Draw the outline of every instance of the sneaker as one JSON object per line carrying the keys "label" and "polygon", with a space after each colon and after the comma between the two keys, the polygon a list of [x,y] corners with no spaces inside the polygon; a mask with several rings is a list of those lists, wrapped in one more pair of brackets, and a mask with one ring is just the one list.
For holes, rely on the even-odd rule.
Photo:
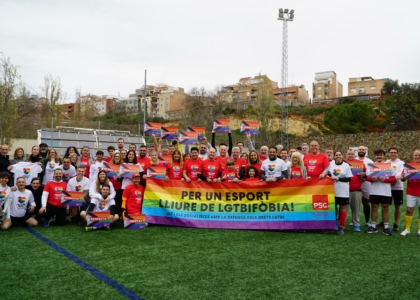
{"label": "sneaker", "polygon": [[343,235],[344,233],[344,229],[343,228],[339,228],[337,231],[338,236],[339,235]]}
{"label": "sneaker", "polygon": [[354,226],[354,231],[356,232],[360,232],[361,230],[360,226]]}
{"label": "sneaker", "polygon": [[371,226],[366,230],[365,229],[365,233],[378,233],[378,229]]}
{"label": "sneaker", "polygon": [[46,217],[48,218],[45,218],[43,225],[44,227],[48,227],[53,220],[54,219],[50,216]]}
{"label": "sneaker", "polygon": [[410,235],[410,230],[409,232],[406,228],[404,231],[400,233],[401,236],[405,236]]}
{"label": "sneaker", "polygon": [[368,227],[372,227],[372,221],[371,223],[370,221],[366,223],[367,228]]}
{"label": "sneaker", "polygon": [[388,236],[392,236],[393,235],[391,230],[388,228],[387,228],[383,230],[383,233]]}
{"label": "sneaker", "polygon": [[380,229],[384,228],[384,223],[383,222],[379,222],[381,223],[377,224],[376,228]]}
{"label": "sneaker", "polygon": [[339,230],[340,228],[339,224],[336,224],[335,230]]}
{"label": "sneaker", "polygon": [[349,226],[353,226],[353,225],[352,221],[350,224],[349,222]]}
{"label": "sneaker", "polygon": [[399,230],[398,224],[394,224],[393,227],[393,231],[394,231],[398,232]]}

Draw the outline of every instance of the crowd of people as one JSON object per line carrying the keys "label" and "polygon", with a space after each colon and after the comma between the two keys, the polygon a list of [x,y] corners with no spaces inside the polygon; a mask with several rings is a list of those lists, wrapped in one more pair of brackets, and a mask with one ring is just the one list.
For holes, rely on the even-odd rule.
{"label": "crowd of people", "polygon": [[[368,176],[367,169],[374,162],[366,156],[366,147],[360,145],[357,150],[335,151],[330,147],[321,152],[317,140],[295,148],[285,149],[280,145],[270,147],[262,146],[257,152],[248,134],[246,142],[248,153],[241,141],[233,146],[231,134],[228,134],[228,144],[221,143],[216,147],[214,132],[210,144],[205,137],[198,146],[181,148],[175,140],[169,146],[153,137],[153,146],[142,145],[138,148],[132,143],[126,150],[124,140],[120,138],[116,146],[108,146],[106,159],[103,151],[98,150],[94,158],[90,156],[90,148],[84,147],[79,151],[74,147],[68,147],[62,159],[56,150],[44,143],[32,147],[31,153],[26,160],[23,148],[17,148],[9,160],[9,145],[1,145],[0,162],[0,214],[2,218],[2,229],[23,225],[36,226],[40,223],[48,227],[52,221],[59,225],[64,225],[70,221],[83,225],[89,212],[110,210],[111,224],[117,222],[127,214],[132,215],[141,213],[145,186],[150,175],[148,171],[154,167],[163,167],[166,171],[166,181],[178,180],[188,182],[254,182],[259,181],[271,184],[281,180],[290,180],[314,178],[332,180],[334,184],[334,191],[337,221],[336,232],[341,236],[344,232],[347,213],[351,209],[352,222],[350,224],[355,232],[360,232],[362,227],[360,206],[362,207],[367,233],[377,233],[380,228],[386,236],[392,236],[392,231],[399,231],[399,224],[404,195],[404,164],[398,157],[398,148],[392,147],[386,151],[377,148],[374,153],[376,163],[390,162],[392,167],[392,176]],[[400,234],[404,236],[410,234],[413,213],[416,205],[420,207],[420,180],[409,178],[407,184],[407,209],[405,217],[405,228]],[[132,165],[139,166],[138,171],[128,178],[106,172],[107,165]],[[62,191],[83,192],[83,205],[79,207],[69,207],[62,204]],[[354,173],[351,169],[352,161],[363,162],[363,171]],[[389,207],[393,203],[395,210],[392,229],[390,225]],[[413,162],[420,163],[420,149],[413,152]],[[382,221],[378,222],[379,205],[382,212]],[[420,236],[420,218],[418,224],[418,236]]]}

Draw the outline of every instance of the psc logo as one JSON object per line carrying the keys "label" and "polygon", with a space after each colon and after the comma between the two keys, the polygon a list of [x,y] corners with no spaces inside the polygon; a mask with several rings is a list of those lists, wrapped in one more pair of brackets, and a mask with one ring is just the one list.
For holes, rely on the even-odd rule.
{"label": "psc logo", "polygon": [[326,195],[313,195],[312,198],[312,209],[315,210],[328,210],[328,196]]}

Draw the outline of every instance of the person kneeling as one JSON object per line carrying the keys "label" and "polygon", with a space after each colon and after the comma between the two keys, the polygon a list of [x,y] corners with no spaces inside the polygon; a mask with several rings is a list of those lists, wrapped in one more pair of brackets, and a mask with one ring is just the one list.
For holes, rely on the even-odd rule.
{"label": "person kneeling", "polygon": [[10,193],[10,199],[5,201],[11,201],[6,212],[6,218],[2,224],[1,228],[5,230],[12,226],[22,226],[26,225],[33,226],[37,226],[38,222],[31,216],[35,210],[36,206],[32,192],[26,189],[25,190],[26,181],[24,177],[19,177],[16,181],[17,186],[17,190]]}
{"label": "person kneeling", "polygon": [[[112,224],[119,219],[119,215],[115,213],[116,207],[114,199],[107,199],[110,193],[110,185],[104,183],[101,190],[101,197],[92,197],[89,205],[86,211],[81,211],[80,216],[87,222],[87,213],[91,212],[110,211],[110,223]],[[86,227],[86,231],[94,230],[98,228],[90,227]]]}

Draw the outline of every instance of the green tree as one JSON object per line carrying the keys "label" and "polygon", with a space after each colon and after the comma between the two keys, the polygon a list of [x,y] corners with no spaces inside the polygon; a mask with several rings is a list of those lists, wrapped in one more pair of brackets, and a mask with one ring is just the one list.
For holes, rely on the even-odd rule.
{"label": "green tree", "polygon": [[383,109],[386,114],[388,124],[393,124],[393,130],[404,130],[409,128],[418,127],[420,119],[419,118],[420,111],[418,101],[419,100],[410,93],[406,94],[395,94],[391,96],[386,97],[384,101],[385,105]]}
{"label": "green tree", "polygon": [[267,76],[259,76],[260,81],[258,85],[258,99],[257,97],[258,106],[255,110],[260,121],[259,135],[257,136],[256,141],[259,145],[274,145],[276,141],[276,124],[278,124],[277,120],[276,111],[277,106],[274,97],[273,91],[273,87],[271,82]]}
{"label": "green tree", "polygon": [[350,104],[339,105],[326,112],[324,119],[324,124],[331,132],[339,134],[356,133],[363,132],[368,125],[370,125],[377,115],[371,105],[364,102],[354,102]]}

